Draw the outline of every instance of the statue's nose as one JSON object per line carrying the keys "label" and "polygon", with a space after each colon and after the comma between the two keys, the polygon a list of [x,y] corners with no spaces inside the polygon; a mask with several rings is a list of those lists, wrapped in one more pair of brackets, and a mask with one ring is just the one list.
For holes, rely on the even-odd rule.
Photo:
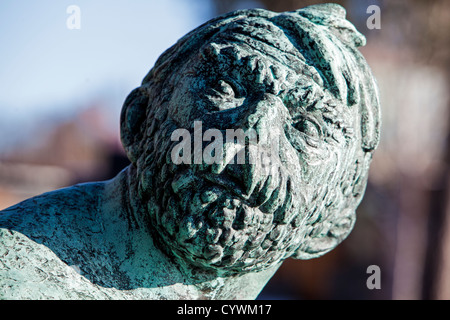
{"label": "statue's nose", "polygon": [[[284,125],[287,115],[287,111],[281,100],[273,94],[265,94],[252,101],[248,102],[245,108],[241,111],[241,115],[238,122],[234,126],[235,137],[240,138],[241,141],[234,141],[240,144],[237,148],[235,143],[226,143],[224,150],[228,162],[233,157],[232,161],[225,166],[229,175],[242,182],[246,194],[249,196],[260,181],[264,181],[267,176],[275,174],[280,165],[279,157],[280,143],[280,138],[284,131]],[[248,140],[242,141],[243,136]]]}
{"label": "statue's nose", "polygon": [[287,115],[287,110],[280,98],[273,94],[268,93],[264,93],[249,99],[248,103],[245,104],[245,108],[241,111],[242,113],[238,124],[243,128],[252,128],[256,130],[260,133],[270,132],[279,127],[284,125]]}
{"label": "statue's nose", "polygon": [[271,131],[276,127],[283,126],[289,116],[289,113],[282,100],[276,95],[269,93],[259,93],[247,98],[243,104],[239,107],[219,112],[215,112],[204,114],[202,116],[202,120],[206,127],[224,131],[228,129],[241,129],[245,131],[252,128],[260,132]]}

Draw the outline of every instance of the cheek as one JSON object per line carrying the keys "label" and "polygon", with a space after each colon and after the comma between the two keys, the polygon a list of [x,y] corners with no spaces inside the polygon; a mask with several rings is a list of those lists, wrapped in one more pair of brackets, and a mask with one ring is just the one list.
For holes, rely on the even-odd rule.
{"label": "cheek", "polygon": [[327,186],[331,189],[337,189],[345,183],[346,177],[349,173],[350,169],[354,166],[356,154],[355,154],[357,146],[356,141],[348,141],[337,144],[330,144],[328,147],[328,156],[326,160],[322,162],[319,166],[310,168],[315,171],[312,174],[317,176],[317,182]]}
{"label": "cheek", "polygon": [[173,119],[178,123],[184,128],[190,128],[191,124],[189,119],[193,119],[193,112],[198,109],[199,101],[199,97],[197,93],[198,89],[195,89],[195,84],[191,77],[185,77],[184,79],[180,80],[173,90],[170,94],[170,101],[169,99],[167,110],[169,110],[170,116]]}
{"label": "cheek", "polygon": [[339,145],[325,145],[324,148],[319,149],[305,156],[300,154],[301,162],[301,171],[302,179],[301,184],[304,186],[308,186],[311,194],[315,194],[319,190],[327,187],[333,189],[338,185],[344,171],[348,164],[350,151],[347,147]]}

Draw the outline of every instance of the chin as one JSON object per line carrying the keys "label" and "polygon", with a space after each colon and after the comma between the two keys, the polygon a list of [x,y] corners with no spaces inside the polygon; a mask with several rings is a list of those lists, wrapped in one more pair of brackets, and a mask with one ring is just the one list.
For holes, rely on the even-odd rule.
{"label": "chin", "polygon": [[195,266],[217,271],[225,274],[264,270],[277,265],[283,260],[292,255],[299,246],[303,236],[299,221],[298,213],[299,205],[294,203],[302,197],[296,196],[291,178],[280,173],[277,177],[265,176],[253,177],[254,185],[250,187],[251,192],[246,193],[244,183],[226,173],[232,171],[225,169],[221,174],[212,175],[208,172],[193,172],[192,168],[175,174],[168,188],[160,189],[162,194],[150,202],[150,215],[160,242],[172,254]]}

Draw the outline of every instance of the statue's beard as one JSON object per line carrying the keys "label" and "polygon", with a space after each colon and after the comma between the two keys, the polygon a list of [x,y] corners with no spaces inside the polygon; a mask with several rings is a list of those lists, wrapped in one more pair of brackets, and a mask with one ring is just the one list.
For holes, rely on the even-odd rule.
{"label": "statue's beard", "polygon": [[167,183],[154,185],[148,192],[148,207],[152,224],[160,244],[171,253],[197,266],[213,269],[223,273],[228,273],[263,270],[276,265],[293,254],[299,246],[304,236],[300,227],[304,223],[302,215],[304,199],[295,184],[295,180],[282,167],[278,168],[269,175],[263,175],[251,165],[227,165],[220,174],[212,173],[211,166],[201,168],[194,166],[178,166],[164,164],[160,170],[164,172]]}

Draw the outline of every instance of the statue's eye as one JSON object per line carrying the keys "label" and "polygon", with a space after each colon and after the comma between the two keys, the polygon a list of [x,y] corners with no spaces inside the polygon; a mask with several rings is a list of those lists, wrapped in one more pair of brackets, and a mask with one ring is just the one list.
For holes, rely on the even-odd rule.
{"label": "statue's eye", "polygon": [[231,80],[227,81],[221,80],[216,83],[206,90],[206,96],[212,103],[215,109],[222,110],[226,110],[230,109],[235,108],[241,105],[245,99],[245,92],[240,85]]}
{"label": "statue's eye", "polygon": [[208,96],[209,96],[214,99],[227,100],[229,100],[235,98],[236,94],[235,90],[231,83],[228,82],[223,80],[220,80],[208,90]]}
{"label": "statue's eye", "polygon": [[219,80],[218,82],[211,86],[209,92],[211,96],[214,96],[227,99],[231,99],[235,98],[237,99],[246,97],[246,91],[240,83],[231,79],[225,80]]}
{"label": "statue's eye", "polygon": [[302,120],[294,125],[294,127],[303,133],[311,137],[318,138],[320,137],[318,125],[308,120]]}
{"label": "statue's eye", "polygon": [[235,92],[233,88],[230,83],[223,81],[225,80],[220,80],[217,85],[215,89],[219,94],[230,97],[234,97],[235,96]]}
{"label": "statue's eye", "polygon": [[317,147],[319,146],[322,138],[322,131],[319,124],[315,121],[312,119],[307,119],[305,118],[293,124],[293,127],[296,129],[305,136],[306,140],[306,141],[310,146]]}

